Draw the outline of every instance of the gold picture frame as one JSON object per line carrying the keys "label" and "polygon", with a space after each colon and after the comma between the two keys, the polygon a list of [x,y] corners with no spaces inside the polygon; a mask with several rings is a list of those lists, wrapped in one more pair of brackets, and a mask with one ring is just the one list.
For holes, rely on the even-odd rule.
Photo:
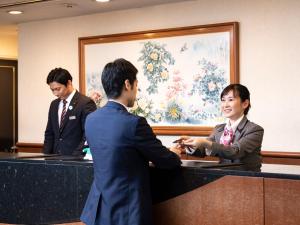
{"label": "gold picture frame", "polygon": [[[138,77],[145,81],[138,83],[146,97],[142,107],[138,105],[134,112],[149,119],[154,132],[159,135],[209,135],[214,125],[221,121],[219,114],[219,94],[226,85],[239,82],[239,61],[238,22],[233,22],[225,23],[184,27],[105,35],[79,38],[79,77],[80,91],[88,96],[91,90],[100,89],[97,85],[101,85],[101,71],[105,64],[117,58],[126,58],[139,68]],[[165,98],[166,105],[159,109],[159,101]],[[150,99],[147,103],[146,99]]]}

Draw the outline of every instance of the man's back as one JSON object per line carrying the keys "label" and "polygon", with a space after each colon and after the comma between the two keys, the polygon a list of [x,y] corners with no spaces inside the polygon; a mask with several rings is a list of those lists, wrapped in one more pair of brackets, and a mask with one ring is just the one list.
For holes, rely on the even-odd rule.
{"label": "man's back", "polygon": [[[151,224],[151,200],[149,184],[149,160],[153,162],[156,166],[163,168],[173,168],[180,165],[180,160],[176,154],[166,149],[155,136],[145,119],[128,113],[125,107],[118,103],[110,101],[106,106],[89,115],[86,122],[86,132],[87,140],[91,149],[94,163],[94,183],[82,217],[83,221],[89,224],[99,224],[103,225],[107,224],[122,225],[120,224],[143,225]],[[101,211],[96,216],[97,208]],[[91,217],[91,207],[94,214]],[[97,202],[91,198],[98,198]]]}

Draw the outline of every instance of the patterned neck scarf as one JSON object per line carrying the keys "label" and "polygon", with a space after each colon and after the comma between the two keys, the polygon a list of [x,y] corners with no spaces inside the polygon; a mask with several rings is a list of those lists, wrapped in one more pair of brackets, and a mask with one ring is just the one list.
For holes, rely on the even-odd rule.
{"label": "patterned neck scarf", "polygon": [[226,126],[222,135],[220,139],[220,144],[222,144],[226,146],[228,146],[232,145],[232,144],[234,137],[234,133],[232,128],[230,126],[229,128]]}

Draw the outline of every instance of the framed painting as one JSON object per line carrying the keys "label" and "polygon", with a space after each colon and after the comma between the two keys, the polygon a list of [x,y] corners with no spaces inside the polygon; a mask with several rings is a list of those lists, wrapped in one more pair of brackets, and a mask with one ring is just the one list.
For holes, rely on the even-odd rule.
{"label": "framed painting", "polygon": [[157,135],[208,135],[215,125],[224,121],[220,111],[220,94],[224,87],[231,83],[239,83],[238,73],[239,69],[238,54],[238,22],[227,23],[186,27],[107,35],[79,38],[80,78],[80,91],[86,95],[96,97],[97,107],[102,107],[107,101],[101,82],[101,76],[102,70],[107,63],[119,58],[125,58],[134,64],[138,69],[139,90],[135,106],[129,110],[135,114],[145,117]]}

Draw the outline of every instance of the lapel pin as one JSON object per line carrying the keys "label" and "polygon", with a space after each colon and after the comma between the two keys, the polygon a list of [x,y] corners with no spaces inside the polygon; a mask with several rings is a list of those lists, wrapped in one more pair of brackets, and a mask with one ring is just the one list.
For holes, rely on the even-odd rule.
{"label": "lapel pin", "polygon": [[70,105],[68,108],[70,109],[68,110],[72,110],[73,108],[74,107]]}

